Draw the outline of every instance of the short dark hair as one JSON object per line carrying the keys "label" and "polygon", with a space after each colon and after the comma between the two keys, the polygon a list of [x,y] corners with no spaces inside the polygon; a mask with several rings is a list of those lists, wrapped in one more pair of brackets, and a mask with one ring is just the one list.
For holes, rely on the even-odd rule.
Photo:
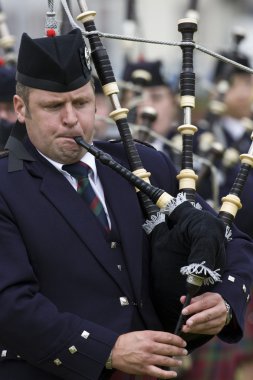
{"label": "short dark hair", "polygon": [[19,82],[17,82],[16,85],[16,94],[21,97],[26,107],[27,115],[28,117],[30,113],[29,108],[29,98],[31,90],[31,88]]}

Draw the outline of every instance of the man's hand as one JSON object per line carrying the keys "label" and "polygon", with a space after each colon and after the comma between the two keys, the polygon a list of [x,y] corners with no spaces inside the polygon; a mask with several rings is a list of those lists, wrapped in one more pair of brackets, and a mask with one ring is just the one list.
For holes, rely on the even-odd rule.
{"label": "man's hand", "polygon": [[[203,294],[195,297],[191,299],[191,304],[186,307],[182,310],[182,314],[186,316],[190,316],[187,320],[182,328],[183,333],[192,333],[212,335],[216,335],[222,330],[226,323],[227,311],[224,300],[218,293],[207,292]],[[185,295],[179,300],[184,304],[185,299]]]}
{"label": "man's hand", "polygon": [[136,331],[121,335],[117,340],[112,351],[112,367],[129,374],[142,375],[147,375],[163,379],[170,379],[177,376],[176,372],[160,368],[162,367],[179,367],[183,362],[174,358],[178,356],[181,357],[187,355],[187,351],[185,350],[186,342],[181,338],[170,333],[146,330],[147,331]]}

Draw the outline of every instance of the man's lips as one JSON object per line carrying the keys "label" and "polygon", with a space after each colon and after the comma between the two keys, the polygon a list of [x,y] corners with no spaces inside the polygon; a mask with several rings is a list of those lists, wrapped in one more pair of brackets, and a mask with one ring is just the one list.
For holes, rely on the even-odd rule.
{"label": "man's lips", "polygon": [[70,140],[73,140],[74,142],[74,138],[78,135],[75,135],[71,136],[59,136],[59,138]]}

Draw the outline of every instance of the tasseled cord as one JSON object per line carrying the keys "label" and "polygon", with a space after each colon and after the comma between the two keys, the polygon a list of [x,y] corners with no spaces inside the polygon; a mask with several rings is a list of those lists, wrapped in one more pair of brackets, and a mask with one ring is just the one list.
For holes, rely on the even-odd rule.
{"label": "tasseled cord", "polygon": [[[216,282],[221,282],[221,277],[220,273],[217,273],[221,270],[220,269],[212,270],[205,266],[205,261],[204,261],[200,263],[193,263],[187,266],[185,266],[180,269],[180,273],[183,275],[197,275],[201,277],[204,276],[203,279],[203,285],[211,285],[215,283]],[[208,277],[205,276],[209,275],[208,276]]]}
{"label": "tasseled cord", "polygon": [[150,234],[157,225],[165,221],[165,214],[170,215],[174,210],[174,209],[182,203],[186,201],[187,201],[185,193],[178,193],[177,197],[172,199],[167,206],[155,215],[151,216],[151,220],[146,220],[144,224],[143,223],[143,228],[146,233],[146,234]]}
{"label": "tasseled cord", "polygon": [[151,220],[146,220],[144,224],[143,223],[143,228],[147,235],[148,235],[152,232],[155,227],[161,223],[165,222],[165,214],[160,212],[157,212],[157,214],[151,216]]}
{"label": "tasseled cord", "polygon": [[48,11],[46,14],[45,29],[45,33],[47,37],[55,37],[57,34],[58,24],[56,20],[56,14],[54,11],[54,0],[48,0]]}

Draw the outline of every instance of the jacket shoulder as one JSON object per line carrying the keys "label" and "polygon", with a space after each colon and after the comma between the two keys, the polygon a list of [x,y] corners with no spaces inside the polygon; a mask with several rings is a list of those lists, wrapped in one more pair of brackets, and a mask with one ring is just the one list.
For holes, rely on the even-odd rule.
{"label": "jacket shoulder", "polygon": [[[156,148],[152,145],[150,143],[141,141],[142,140],[134,139],[134,141],[137,145],[138,144],[154,149],[152,150],[156,150]],[[109,140],[109,143],[113,144],[117,144],[118,142],[118,144],[122,143],[122,140],[120,139],[113,139]]]}

